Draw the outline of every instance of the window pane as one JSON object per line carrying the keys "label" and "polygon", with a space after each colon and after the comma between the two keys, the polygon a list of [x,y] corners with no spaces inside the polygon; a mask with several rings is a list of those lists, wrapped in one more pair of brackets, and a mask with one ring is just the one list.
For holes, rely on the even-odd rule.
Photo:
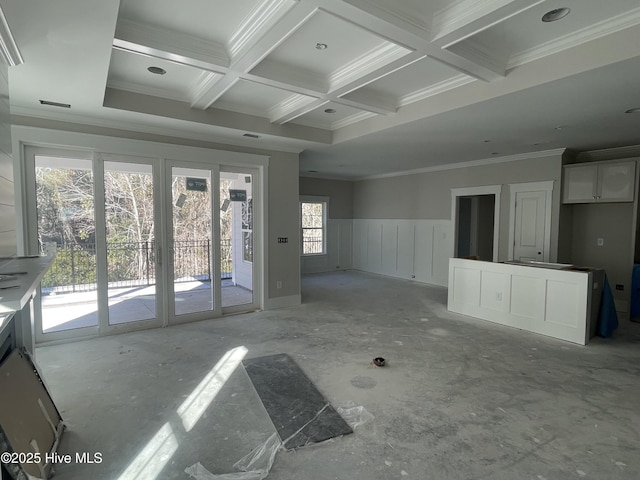
{"label": "window pane", "polygon": [[320,254],[324,253],[324,210],[327,205],[323,202],[303,202],[301,205],[302,243],[302,251],[303,255],[312,254]]}
{"label": "window pane", "polygon": [[309,227],[322,228],[323,226],[322,222],[323,220],[323,203],[302,203],[302,227],[305,228]]}

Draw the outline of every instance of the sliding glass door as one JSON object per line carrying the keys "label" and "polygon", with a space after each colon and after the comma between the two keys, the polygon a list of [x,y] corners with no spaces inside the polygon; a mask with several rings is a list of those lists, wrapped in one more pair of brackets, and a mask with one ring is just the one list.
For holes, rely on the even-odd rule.
{"label": "sliding glass door", "polygon": [[97,262],[95,224],[94,179],[92,158],[80,155],[60,151],[34,155],[33,181],[35,185],[36,221],[31,230],[35,232],[32,253],[56,254],[56,261],[41,281],[41,293],[37,300],[41,307],[41,314],[38,324],[40,333],[56,338],[97,334],[98,328]]}
{"label": "sliding glass door", "polygon": [[60,151],[28,147],[24,184],[33,192],[27,195],[26,253],[56,253],[53,266],[42,282],[42,289],[36,303],[36,340],[40,342],[121,332],[217,317],[223,314],[258,309],[260,297],[255,294],[259,276],[255,265],[260,263],[260,230],[258,169],[226,167],[211,163],[184,162],[161,159]]}
{"label": "sliding glass door", "polygon": [[171,199],[168,207],[169,247],[169,323],[177,323],[220,315],[219,290],[217,235],[213,230],[214,204],[218,202],[213,193],[213,184],[217,183],[218,167],[203,165],[199,168],[194,168],[193,164],[170,162],[167,165],[167,198]]}
{"label": "sliding glass door", "polygon": [[254,244],[254,184],[254,174],[253,170],[223,167],[220,174],[220,181],[219,192],[221,205],[220,210],[220,224],[221,284],[221,302],[225,311],[234,311],[239,309],[256,308],[254,294],[255,273],[254,264],[256,254]]}
{"label": "sliding glass door", "polygon": [[102,330],[107,331],[129,330],[132,325],[138,328],[160,325],[158,312],[161,298],[161,253],[160,231],[158,190],[160,185],[157,162],[141,160],[110,159],[99,162],[103,176],[99,193],[103,216],[99,216],[102,244],[100,260],[102,264],[103,303],[106,307],[106,324]]}

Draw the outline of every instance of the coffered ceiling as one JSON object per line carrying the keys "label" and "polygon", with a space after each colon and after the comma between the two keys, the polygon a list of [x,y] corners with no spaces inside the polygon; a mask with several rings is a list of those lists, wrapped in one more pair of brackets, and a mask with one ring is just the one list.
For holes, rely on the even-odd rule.
{"label": "coffered ceiling", "polygon": [[[353,178],[470,160],[559,148],[601,148],[639,143],[640,114],[624,114],[627,109],[640,106],[640,6],[636,0],[455,0],[181,0],[69,0],[49,2],[34,0],[0,0],[4,13],[26,63],[10,69],[11,104],[15,122],[29,124],[42,119],[243,146],[301,152],[301,173]],[[541,22],[544,14],[558,8],[569,8],[569,14],[557,22]],[[42,106],[39,99],[68,104],[70,108]]]}

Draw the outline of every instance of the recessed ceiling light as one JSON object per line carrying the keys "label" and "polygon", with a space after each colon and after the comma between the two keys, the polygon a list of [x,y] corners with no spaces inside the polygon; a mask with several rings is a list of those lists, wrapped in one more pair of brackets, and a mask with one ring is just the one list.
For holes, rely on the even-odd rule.
{"label": "recessed ceiling light", "polygon": [[635,107],[637,108],[632,108],[625,111],[625,113],[640,113],[640,107]]}
{"label": "recessed ceiling light", "polygon": [[328,108],[323,111],[326,113],[331,114],[336,113],[336,110],[332,108]]}
{"label": "recessed ceiling light", "polygon": [[260,136],[256,134],[246,133],[244,133],[243,136],[245,137],[257,139],[261,137]]}
{"label": "recessed ceiling light", "polygon": [[491,155],[497,155],[500,153],[498,152],[491,152]]}
{"label": "recessed ceiling light", "polygon": [[309,170],[306,172],[311,173],[318,173],[318,171],[316,170]]}
{"label": "recessed ceiling light", "polygon": [[542,16],[542,21],[547,23],[559,20],[567,16],[570,12],[570,8],[559,8],[550,11],[546,13]]}
{"label": "recessed ceiling light", "polygon": [[488,139],[485,140],[483,140],[483,143],[489,143],[492,141]]}
{"label": "recessed ceiling light", "polygon": [[554,130],[558,130],[558,131],[562,130],[566,128],[567,127],[563,125],[559,125],[559,126],[554,127]]}
{"label": "recessed ceiling light", "polygon": [[40,104],[43,105],[60,107],[65,108],[71,108],[70,104],[63,103],[51,101],[43,100],[39,100]]}
{"label": "recessed ceiling light", "polygon": [[315,44],[315,49],[320,50],[324,50],[328,48],[328,45],[324,43],[319,43],[319,42]]}
{"label": "recessed ceiling light", "polygon": [[166,70],[160,67],[155,66],[151,66],[146,69],[151,73],[159,75],[163,75],[167,73]]}

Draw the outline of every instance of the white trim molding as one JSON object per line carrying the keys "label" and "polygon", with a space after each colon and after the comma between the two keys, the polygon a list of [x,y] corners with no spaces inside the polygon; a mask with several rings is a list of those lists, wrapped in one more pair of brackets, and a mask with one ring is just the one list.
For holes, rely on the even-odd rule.
{"label": "white trim molding", "polygon": [[299,294],[289,296],[270,298],[266,299],[264,309],[267,310],[271,310],[285,308],[295,306],[301,304],[301,295]]}
{"label": "white trim molding", "polygon": [[23,64],[24,60],[21,54],[11,31],[4,13],[0,5],[0,54],[7,65],[11,66],[15,66]]}

